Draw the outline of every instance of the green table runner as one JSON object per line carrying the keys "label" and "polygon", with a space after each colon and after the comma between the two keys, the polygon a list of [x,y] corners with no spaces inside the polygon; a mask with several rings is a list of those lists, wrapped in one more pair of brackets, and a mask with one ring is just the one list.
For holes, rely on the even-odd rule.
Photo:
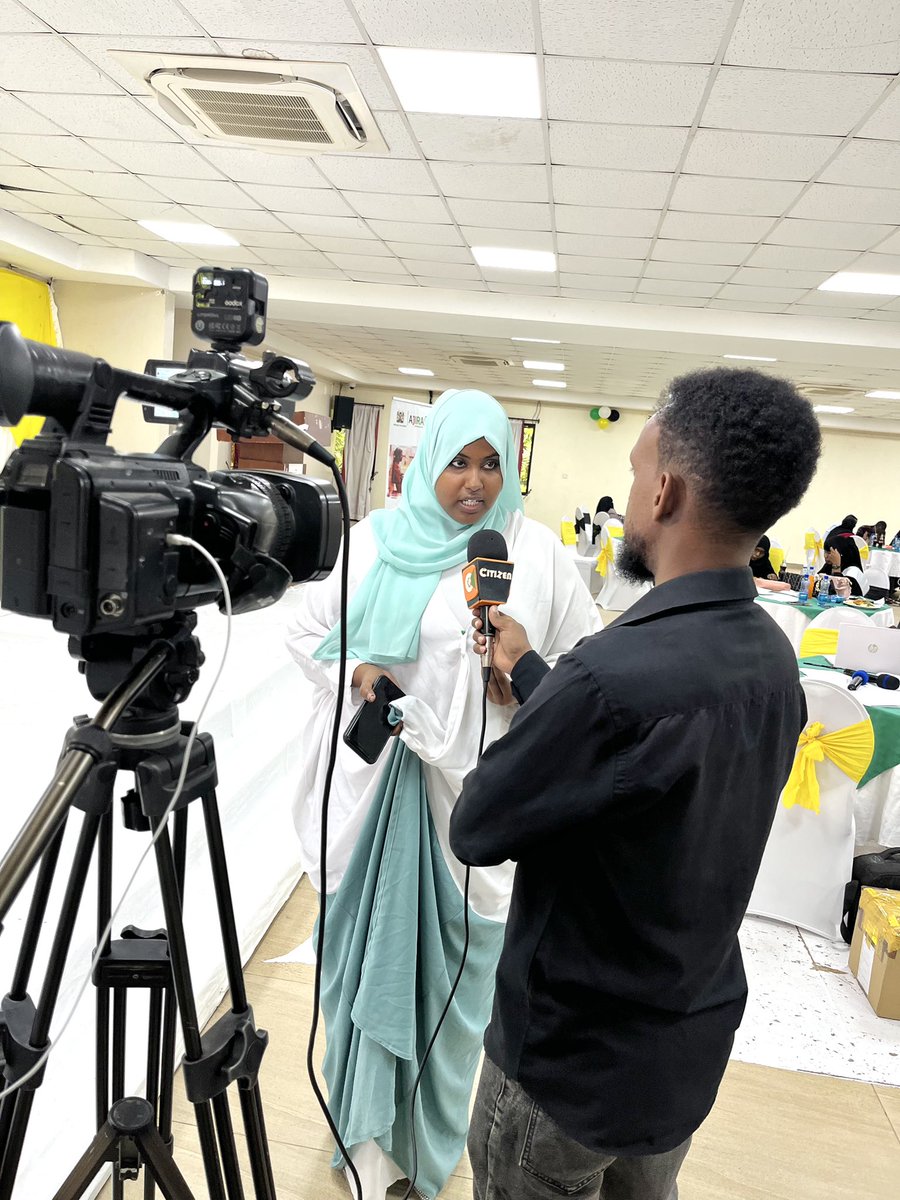
{"label": "green table runner", "polygon": [[[841,606],[833,604],[821,605],[814,601],[805,603],[794,602],[788,603],[763,596],[756,597],[761,603],[773,605],[800,612],[812,619],[824,612]],[[883,610],[884,606],[874,609],[860,608],[854,605],[846,605],[861,612],[870,617]]]}

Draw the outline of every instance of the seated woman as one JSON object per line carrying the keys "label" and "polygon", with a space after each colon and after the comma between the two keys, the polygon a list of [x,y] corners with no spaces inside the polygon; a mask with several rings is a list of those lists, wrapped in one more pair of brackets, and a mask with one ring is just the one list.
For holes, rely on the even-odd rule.
{"label": "seated woman", "polygon": [[884,548],[886,543],[886,533],[887,525],[885,521],[877,521],[874,526],[875,534],[873,541],[873,545],[877,548]]}
{"label": "seated woman", "polygon": [[834,576],[842,576],[850,582],[852,596],[866,596],[869,591],[869,586],[862,568],[858,547],[851,537],[836,535],[826,539],[824,547],[826,562],[819,574]]}
{"label": "seated woman", "polygon": [[866,542],[866,545],[871,547],[874,543],[876,534],[875,527],[871,525],[860,525],[857,530],[855,536],[860,537]]}
{"label": "seated woman", "polygon": [[771,546],[770,540],[767,535],[762,535],[756,547],[752,552],[749,566],[755,579],[772,580],[777,580],[778,576],[773,567],[769,557]]}

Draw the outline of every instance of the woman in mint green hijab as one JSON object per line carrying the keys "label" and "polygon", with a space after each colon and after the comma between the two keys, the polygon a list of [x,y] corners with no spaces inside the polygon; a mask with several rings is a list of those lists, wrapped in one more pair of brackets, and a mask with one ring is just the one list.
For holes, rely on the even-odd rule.
{"label": "woman in mint green hijab", "polygon": [[[400,504],[396,509],[373,512],[372,526],[378,550],[378,560],[350,602],[348,617],[348,657],[386,667],[417,658],[420,620],[444,570],[465,563],[468,540],[477,529],[503,530],[511,513],[523,511],[518,466],[509,420],[497,400],[478,390],[451,390],[443,393],[426,421],[424,437],[405,476]],[[335,626],[316,651],[317,659],[336,659],[339,655],[339,630]]]}
{"label": "woman in mint green hijab", "polygon": [[[315,689],[300,718],[302,770],[295,811],[302,863],[316,889],[328,891],[322,1002],[326,1031],[325,1071],[330,1108],[362,1179],[366,1200],[383,1200],[391,1183],[413,1171],[409,1100],[420,1057],[445,1003],[463,951],[463,868],[448,848],[449,819],[465,775],[475,764],[481,728],[482,684],[460,572],[473,531],[487,528],[501,532],[517,565],[507,611],[526,626],[531,643],[550,663],[598,627],[597,609],[554,533],[523,516],[517,453],[509,421],[499,403],[479,390],[444,392],[428,415],[418,451],[404,478],[401,502],[395,510],[373,512],[351,534],[348,689],[337,696],[339,575],[304,587],[288,646]],[[427,1066],[416,1108],[417,1192],[428,1198],[439,1193],[464,1149],[469,1099],[491,1001],[514,867],[505,864],[472,871],[468,914],[471,942],[460,987]],[[390,672],[406,695],[399,703],[404,727],[375,765],[366,764],[341,743],[331,796],[327,879],[319,871],[320,815],[328,734],[338,704],[342,729],[367,698],[377,675]],[[486,744],[503,735],[514,712],[508,679],[496,677],[487,707]]]}

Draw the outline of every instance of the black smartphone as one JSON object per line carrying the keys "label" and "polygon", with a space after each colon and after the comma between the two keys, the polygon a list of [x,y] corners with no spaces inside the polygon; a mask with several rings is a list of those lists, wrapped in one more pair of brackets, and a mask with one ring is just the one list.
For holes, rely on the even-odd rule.
{"label": "black smartphone", "polygon": [[374,765],[392,733],[393,728],[388,721],[388,710],[392,702],[402,697],[406,694],[387,676],[381,675],[374,680],[373,689],[376,697],[375,701],[364,702],[344,732],[343,741],[367,763]]}

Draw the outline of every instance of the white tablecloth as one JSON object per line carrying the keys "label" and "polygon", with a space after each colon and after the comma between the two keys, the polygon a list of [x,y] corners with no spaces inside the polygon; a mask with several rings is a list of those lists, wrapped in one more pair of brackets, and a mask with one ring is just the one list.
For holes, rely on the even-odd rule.
{"label": "white tablecloth", "polygon": [[[900,845],[900,767],[896,767],[877,776],[855,793],[856,846],[874,843],[890,846]],[[900,692],[881,689],[872,684],[866,684],[854,693],[866,707],[900,708]],[[825,669],[805,668],[801,669],[804,676],[823,680],[845,689],[849,687],[850,678],[841,672]]]}
{"label": "white tablecloth", "polygon": [[889,577],[900,577],[900,552],[893,551],[888,549],[874,549],[869,552],[869,559],[864,565],[868,567],[874,567],[885,571]]}
{"label": "white tablecloth", "polygon": [[[796,599],[783,602],[759,597],[757,601],[768,615],[779,625],[790,641],[796,654],[800,654],[800,644],[804,633],[811,622],[812,618],[808,616],[796,606]],[[870,618],[877,626],[891,627],[895,624],[894,615],[895,610],[890,606],[886,606],[873,612]]]}
{"label": "white tablecloth", "polygon": [[[295,589],[276,606],[234,618],[230,658],[202,726],[215,736],[219,777],[218,795],[239,937],[245,962],[299,878],[297,843],[290,814],[298,763],[294,736],[310,703],[306,681],[285,650],[283,633],[300,589]],[[5,686],[0,694],[0,726],[5,770],[3,851],[24,822],[53,773],[63,736],[75,714],[97,710],[62,636],[47,622],[0,612],[0,638]],[[13,1200],[34,1200],[52,1195],[94,1135],[94,988],[89,986],[67,1033],[51,1054],[44,1083],[37,1094]],[[201,1023],[209,1018],[226,987],[217,919],[206,857],[201,807],[193,804],[190,818],[185,895],[185,919],[193,980]],[[86,974],[95,942],[95,875],[92,869],[74,936],[52,1036]],[[150,929],[164,925],[151,851],[114,926],[114,937],[129,923]],[[219,665],[226,621],[212,605],[199,610],[199,634],[208,661],[182,713],[188,719],[196,714]],[[8,992],[31,889],[30,882],[8,915],[0,942],[0,995]],[[145,1005],[140,994],[129,1000],[129,1020],[134,1019],[127,1058],[126,1093],[141,1090],[146,1058]],[[119,896],[150,836],[123,830],[118,802],[115,814],[114,898]],[[76,811],[69,821],[57,881],[64,882],[82,815]],[[30,989],[33,999],[42,978],[48,944],[44,941]],[[55,887],[46,928],[56,927],[61,889]],[[271,1046],[269,1054],[283,1053],[283,1047]]]}

